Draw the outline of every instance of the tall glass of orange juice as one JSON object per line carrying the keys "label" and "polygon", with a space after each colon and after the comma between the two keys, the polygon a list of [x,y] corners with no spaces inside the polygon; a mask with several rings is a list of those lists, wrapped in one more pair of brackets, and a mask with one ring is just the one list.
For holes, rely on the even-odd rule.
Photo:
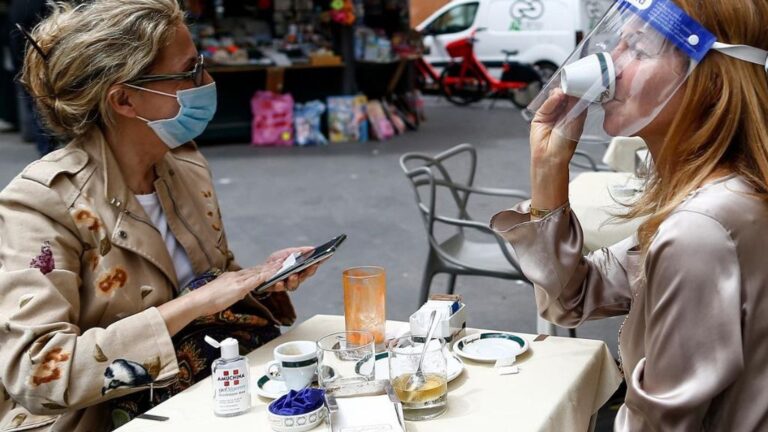
{"label": "tall glass of orange juice", "polygon": [[347,331],[367,331],[374,335],[377,348],[383,347],[385,335],[386,307],[386,276],[385,271],[382,267],[366,266],[350,268],[343,271],[343,279],[345,314],[345,325]]}

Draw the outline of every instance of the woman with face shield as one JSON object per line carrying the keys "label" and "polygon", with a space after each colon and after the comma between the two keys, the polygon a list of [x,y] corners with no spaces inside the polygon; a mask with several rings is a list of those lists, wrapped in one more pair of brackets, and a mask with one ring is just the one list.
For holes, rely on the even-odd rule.
{"label": "woman with face shield", "polygon": [[[570,328],[589,320],[626,314],[619,336],[620,361],[627,384],[626,401],[617,414],[615,429],[622,431],[712,430],[749,431],[768,429],[768,405],[765,340],[768,336],[768,278],[763,251],[768,240],[768,84],[768,2],[747,0],[619,0],[527,110],[530,121],[532,200],[493,216],[492,227],[513,245],[525,275],[534,283],[538,310],[545,319]],[[647,217],[635,236],[583,257],[583,236],[578,220],[568,206],[569,162],[580,139],[584,136],[640,136],[646,141],[655,164],[644,193],[629,209],[628,218]]]}
{"label": "woman with face shield", "polygon": [[312,267],[270,288],[271,292],[256,294],[252,291],[273,275],[290,254],[308,249],[295,248],[274,252],[260,265],[241,269],[230,250],[208,164],[192,141],[204,130],[217,108],[216,87],[197,52],[176,0],[100,0],[73,5],[57,1],[50,16],[33,29],[19,28],[28,41],[21,81],[33,97],[48,128],[69,142],[68,146],[30,165],[0,193],[0,394],[0,430],[108,431],[210,373],[210,362],[220,355],[202,342],[205,334],[220,340],[230,336],[238,339],[242,350],[249,351],[280,335],[279,325],[289,325],[297,318],[286,291],[292,291],[317,269]]}

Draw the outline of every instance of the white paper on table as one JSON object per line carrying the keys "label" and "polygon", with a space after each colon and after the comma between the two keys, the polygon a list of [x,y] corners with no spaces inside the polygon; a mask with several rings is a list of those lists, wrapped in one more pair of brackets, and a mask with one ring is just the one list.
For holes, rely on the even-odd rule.
{"label": "white paper on table", "polygon": [[[339,411],[334,418],[334,429],[343,432],[404,432],[398,420],[394,405],[387,395],[381,395],[379,396],[373,396],[342,398],[336,398],[339,407]],[[335,428],[338,423],[338,429]]]}
{"label": "white paper on table", "polygon": [[386,325],[385,335],[385,339],[388,340],[397,338],[401,337],[410,331],[410,327],[408,323],[402,322],[387,322]]}

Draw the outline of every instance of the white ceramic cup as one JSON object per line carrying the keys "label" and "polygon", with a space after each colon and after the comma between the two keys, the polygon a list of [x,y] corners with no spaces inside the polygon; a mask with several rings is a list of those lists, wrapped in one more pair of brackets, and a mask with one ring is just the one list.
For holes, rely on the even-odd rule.
{"label": "white ceramic cup", "polygon": [[312,341],[291,341],[280,345],[274,349],[273,354],[275,360],[268,363],[265,367],[265,372],[272,380],[284,381],[288,390],[300,390],[310,385],[316,372],[318,359],[316,343]]}
{"label": "white ceramic cup", "polygon": [[613,99],[615,94],[616,72],[612,57],[607,53],[600,52],[590,55],[563,67],[561,78],[561,86],[564,94],[593,102],[605,103]]}

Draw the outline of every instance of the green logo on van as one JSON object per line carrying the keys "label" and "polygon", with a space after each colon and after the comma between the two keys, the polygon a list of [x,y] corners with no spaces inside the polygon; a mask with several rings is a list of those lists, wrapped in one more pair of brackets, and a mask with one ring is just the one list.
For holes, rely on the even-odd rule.
{"label": "green logo on van", "polygon": [[510,31],[535,30],[538,26],[533,23],[542,17],[544,13],[544,3],[540,0],[517,0],[511,5],[509,14],[512,18],[509,28]]}
{"label": "green logo on van", "polygon": [[544,12],[544,6],[542,0],[517,0],[510,6],[510,15],[515,19],[521,20],[523,19],[536,20],[542,17]]}

